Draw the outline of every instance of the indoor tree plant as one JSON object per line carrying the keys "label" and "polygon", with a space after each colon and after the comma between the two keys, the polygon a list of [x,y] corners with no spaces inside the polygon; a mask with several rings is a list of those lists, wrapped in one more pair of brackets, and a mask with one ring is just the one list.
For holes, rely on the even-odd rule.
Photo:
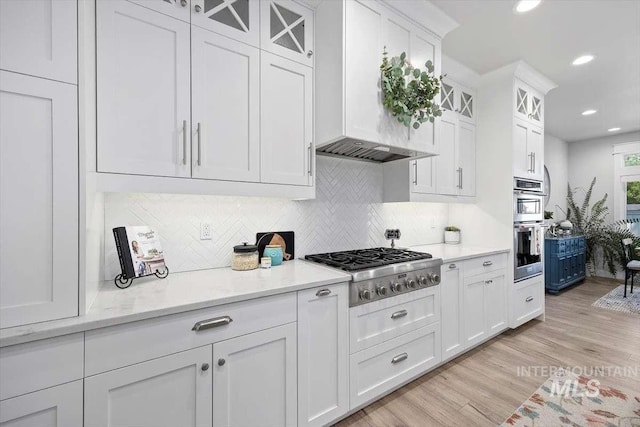
{"label": "indoor tree plant", "polygon": [[402,52],[399,56],[388,59],[386,49],[383,53],[383,59],[380,68],[382,73],[381,84],[383,95],[383,105],[398,121],[408,127],[412,126],[414,129],[418,129],[422,123],[429,122],[433,123],[435,118],[443,115],[440,107],[433,101],[440,91],[442,76],[435,77],[433,64],[430,60],[425,63],[426,71],[415,67],[407,60],[406,53]]}
{"label": "indoor tree plant", "polygon": [[575,199],[575,191],[568,183],[567,204],[567,219],[572,222],[576,232],[585,236],[586,246],[586,256],[587,266],[591,275],[595,275],[598,256],[601,257],[603,267],[606,267],[609,273],[615,276],[618,266],[624,268],[625,260],[622,245],[622,239],[631,238],[634,242],[634,247],[640,245],[640,238],[627,229],[627,225],[631,223],[640,222],[638,219],[627,219],[608,224],[605,223],[605,219],[608,214],[608,207],[606,203],[608,195],[606,194],[589,208],[593,188],[596,182],[595,176],[586,192],[582,204],[578,205]]}

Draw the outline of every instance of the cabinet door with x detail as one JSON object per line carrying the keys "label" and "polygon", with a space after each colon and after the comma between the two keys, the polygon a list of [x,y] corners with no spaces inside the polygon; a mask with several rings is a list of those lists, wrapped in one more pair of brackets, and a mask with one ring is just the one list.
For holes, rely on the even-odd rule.
{"label": "cabinet door with x detail", "polygon": [[261,12],[261,48],[275,54],[292,60],[308,66],[313,66],[313,11],[291,0],[260,0]]}
{"label": "cabinet door with x detail", "polygon": [[193,9],[192,20],[192,24],[259,48],[260,41],[259,18],[261,0],[191,0]]}

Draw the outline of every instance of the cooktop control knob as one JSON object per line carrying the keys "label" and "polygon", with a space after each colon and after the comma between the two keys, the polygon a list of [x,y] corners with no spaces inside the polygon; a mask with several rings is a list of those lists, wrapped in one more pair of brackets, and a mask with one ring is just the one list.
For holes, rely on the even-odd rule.
{"label": "cooktop control knob", "polygon": [[427,277],[423,276],[420,276],[418,280],[421,287],[422,286],[426,286],[428,282],[428,281]]}
{"label": "cooktop control knob", "polygon": [[415,279],[408,279],[406,282],[406,286],[411,289],[415,289],[417,284]]}
{"label": "cooktop control knob", "polygon": [[366,289],[364,289],[360,291],[360,299],[365,300],[367,301],[371,299],[371,294],[370,290]]}
{"label": "cooktop control knob", "polygon": [[399,282],[395,282],[391,284],[391,290],[396,293],[398,293],[402,291],[402,287],[403,285]]}
{"label": "cooktop control knob", "polygon": [[441,279],[439,274],[437,273],[431,273],[429,274],[429,278],[430,282],[434,285],[438,285],[440,283]]}
{"label": "cooktop control knob", "polygon": [[387,295],[387,289],[386,287],[382,285],[378,285],[376,289],[376,292],[378,295],[383,297]]}

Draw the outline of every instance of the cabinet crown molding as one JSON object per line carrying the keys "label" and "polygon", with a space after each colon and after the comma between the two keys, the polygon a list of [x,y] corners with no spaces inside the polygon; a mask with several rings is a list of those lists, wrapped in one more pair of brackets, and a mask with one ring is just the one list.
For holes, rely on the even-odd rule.
{"label": "cabinet crown molding", "polygon": [[392,8],[401,14],[406,18],[414,22],[423,28],[431,32],[442,39],[448,33],[459,26],[460,24],[432,3],[426,0],[381,0],[388,6]]}
{"label": "cabinet crown molding", "polygon": [[482,75],[481,79],[484,84],[506,76],[513,76],[523,81],[545,95],[552,89],[556,88],[558,85],[543,74],[521,59],[514,62]]}

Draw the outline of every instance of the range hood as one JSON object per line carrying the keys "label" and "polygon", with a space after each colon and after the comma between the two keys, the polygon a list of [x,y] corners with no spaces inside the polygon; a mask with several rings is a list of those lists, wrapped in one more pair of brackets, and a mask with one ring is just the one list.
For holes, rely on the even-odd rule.
{"label": "range hood", "polygon": [[432,60],[435,75],[441,75],[441,37],[458,25],[428,1],[394,0],[378,1],[332,0],[320,2],[316,9],[314,62],[315,144],[317,154],[343,157],[381,163],[414,159],[438,155],[437,142],[439,123],[424,123],[417,130],[401,124],[383,107],[380,66],[384,49],[393,57],[405,52],[409,61],[419,67]]}
{"label": "range hood", "polygon": [[344,138],[335,142],[324,145],[316,149],[317,154],[338,157],[346,157],[359,160],[382,163],[399,160],[406,160],[435,155],[431,153],[423,153],[418,151],[392,145],[371,142],[349,138]]}

